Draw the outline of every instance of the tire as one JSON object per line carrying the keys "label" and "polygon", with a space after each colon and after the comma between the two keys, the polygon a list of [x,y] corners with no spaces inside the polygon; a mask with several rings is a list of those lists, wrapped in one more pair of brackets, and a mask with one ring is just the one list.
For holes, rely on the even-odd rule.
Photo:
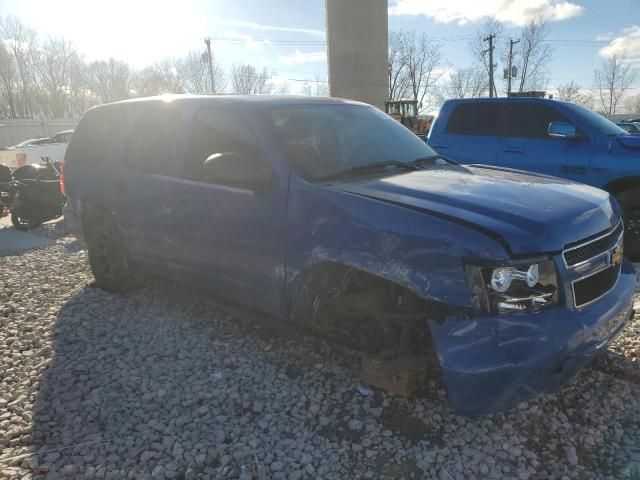
{"label": "tire", "polygon": [[621,205],[625,226],[624,249],[624,253],[632,262],[640,262],[640,190],[629,190],[620,193],[616,197]]}
{"label": "tire", "polygon": [[132,289],[135,285],[136,276],[129,263],[123,236],[114,218],[110,213],[102,211],[94,211],[85,230],[85,236],[88,249],[89,263],[97,286],[108,292],[119,293]]}
{"label": "tire", "polygon": [[38,219],[32,219],[19,217],[18,215],[12,212],[11,215],[11,221],[13,225],[17,230],[26,231],[36,228],[42,225],[42,221]]}

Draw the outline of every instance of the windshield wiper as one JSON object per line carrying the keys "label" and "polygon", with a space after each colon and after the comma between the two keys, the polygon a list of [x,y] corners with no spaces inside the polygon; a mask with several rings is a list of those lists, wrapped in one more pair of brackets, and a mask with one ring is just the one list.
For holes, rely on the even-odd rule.
{"label": "windshield wiper", "polygon": [[379,170],[383,170],[389,167],[394,167],[407,170],[421,170],[421,168],[413,162],[403,162],[395,160],[390,160],[388,161],[378,162],[351,167],[323,177],[321,180],[330,180],[341,177],[360,173],[364,173]]}

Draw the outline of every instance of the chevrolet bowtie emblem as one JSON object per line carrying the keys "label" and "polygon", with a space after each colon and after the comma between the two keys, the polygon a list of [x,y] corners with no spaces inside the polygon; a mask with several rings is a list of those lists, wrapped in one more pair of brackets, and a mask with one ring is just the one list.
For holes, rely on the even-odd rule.
{"label": "chevrolet bowtie emblem", "polygon": [[610,259],[611,265],[615,266],[620,264],[622,262],[623,254],[623,243],[621,238],[620,240],[616,245],[610,252]]}

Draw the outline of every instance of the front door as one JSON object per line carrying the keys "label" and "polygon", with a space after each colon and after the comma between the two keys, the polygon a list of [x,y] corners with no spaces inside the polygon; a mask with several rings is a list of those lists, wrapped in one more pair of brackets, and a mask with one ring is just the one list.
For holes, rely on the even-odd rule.
{"label": "front door", "polygon": [[506,137],[501,138],[498,157],[498,165],[513,168],[531,171],[569,179],[587,184],[590,179],[590,160],[592,156],[593,145],[589,137],[579,130],[576,138],[572,139],[553,138],[548,135],[548,127],[551,122],[573,123],[559,111],[549,105],[532,102],[528,103],[511,103]]}
{"label": "front door", "polygon": [[276,315],[284,312],[285,246],[287,196],[287,189],[275,175],[270,185],[260,191],[207,181],[203,171],[203,164],[208,157],[217,153],[235,153],[257,159],[271,169],[270,158],[241,114],[233,108],[207,106],[196,112],[186,133],[184,149],[184,163],[178,178],[172,179],[170,190],[172,229],[177,235],[173,245],[175,256],[189,272],[189,276],[201,287],[213,291],[224,299]]}

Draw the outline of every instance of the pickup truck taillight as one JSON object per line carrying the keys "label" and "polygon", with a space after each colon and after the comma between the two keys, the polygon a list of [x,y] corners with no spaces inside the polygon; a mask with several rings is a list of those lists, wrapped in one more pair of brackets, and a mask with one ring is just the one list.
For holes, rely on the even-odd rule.
{"label": "pickup truck taillight", "polygon": [[27,156],[25,153],[18,153],[17,152],[16,157],[17,166],[21,166],[26,164]]}
{"label": "pickup truck taillight", "polygon": [[65,181],[64,168],[65,170],[65,162],[63,159],[60,165],[60,178],[59,176],[60,184],[60,191],[63,196],[66,196]]}

